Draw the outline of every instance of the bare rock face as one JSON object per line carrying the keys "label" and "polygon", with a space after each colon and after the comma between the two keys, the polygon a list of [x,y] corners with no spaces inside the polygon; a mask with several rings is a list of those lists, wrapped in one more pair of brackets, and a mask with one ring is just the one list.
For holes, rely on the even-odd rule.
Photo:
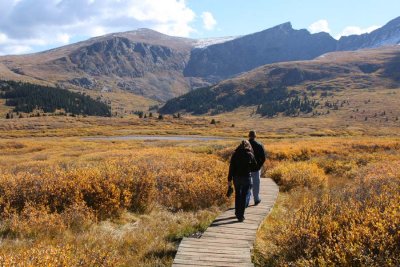
{"label": "bare rock face", "polygon": [[[310,34],[307,30],[295,30],[289,22],[260,32],[239,37],[215,38],[200,40],[168,36],[149,29],[140,29],[133,31],[109,34],[51,50],[28,55],[0,57],[0,74],[4,79],[26,81],[39,84],[60,85],[64,88],[105,91],[125,90],[152,99],[163,102],[198,88],[209,86],[268,64],[314,59],[329,52],[372,48],[400,43],[400,16],[381,28],[368,34],[344,37],[337,41],[327,33]],[[286,68],[270,78],[283,85],[296,84],[300,81],[321,78],[316,74],[293,68]],[[372,74],[382,68],[380,64],[360,62],[359,70],[366,74]],[[384,67],[389,76],[393,78],[398,71],[398,62],[394,61]]]}
{"label": "bare rock face", "polygon": [[170,100],[158,111],[162,113],[190,112],[194,114],[221,113],[234,110],[238,107],[260,105],[283,94],[288,94],[301,92],[306,95],[315,92],[333,92],[380,88],[398,88],[400,84],[400,45],[375,49],[366,49],[353,52],[334,52],[313,60],[292,62],[284,62],[265,65],[230,79],[225,80],[212,86],[204,87],[190,92]]}
{"label": "bare rock face", "polygon": [[348,50],[356,50],[366,48],[375,48],[387,45],[393,45],[400,44],[400,16],[388,23],[382,27],[370,33],[359,35],[353,35],[340,38],[338,42],[338,46],[337,50],[343,51]]}
{"label": "bare rock face", "polygon": [[156,45],[139,42],[133,42],[127,38],[119,37],[113,37],[113,38],[97,42],[73,52],[70,56],[71,62],[79,69],[90,75],[98,76],[101,75],[115,75],[119,77],[138,78],[143,77],[146,72],[154,72],[171,70],[182,71],[184,67],[187,56],[185,53],[162,45]]}
{"label": "bare rock face", "polygon": [[205,48],[192,50],[191,57],[187,66],[184,72],[185,76],[192,77],[212,77],[227,78],[263,65],[276,62],[312,59],[324,53],[336,50],[336,40],[326,33],[311,34],[306,30],[294,30],[289,22],[264,31],[242,37],[223,43],[209,46]]}

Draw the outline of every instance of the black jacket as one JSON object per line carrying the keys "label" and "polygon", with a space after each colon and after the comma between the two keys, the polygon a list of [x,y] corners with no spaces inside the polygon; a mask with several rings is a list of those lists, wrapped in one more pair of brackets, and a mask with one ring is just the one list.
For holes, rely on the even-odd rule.
{"label": "black jacket", "polygon": [[266,154],[264,148],[262,144],[252,139],[249,140],[249,141],[253,149],[255,158],[257,162],[257,167],[251,171],[259,171],[263,165],[266,159]]}
{"label": "black jacket", "polygon": [[242,150],[236,150],[232,156],[231,158],[228,177],[228,181],[230,181],[235,177],[250,177],[250,173],[253,169],[257,167],[257,163],[254,156],[251,152],[249,152]]}

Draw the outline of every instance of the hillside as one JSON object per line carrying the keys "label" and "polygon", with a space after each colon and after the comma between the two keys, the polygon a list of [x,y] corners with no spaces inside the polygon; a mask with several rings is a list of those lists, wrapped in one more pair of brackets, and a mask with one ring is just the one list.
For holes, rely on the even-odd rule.
{"label": "hillside", "polygon": [[0,71],[4,74],[4,78],[16,80],[20,79],[26,81],[46,82],[66,88],[80,88],[105,92],[117,89],[121,89],[156,100],[164,100],[183,93],[189,90],[186,80],[181,73],[189,56],[193,41],[188,39],[167,36],[151,30],[143,29],[136,31],[106,35],[63,47],[39,53],[20,56],[10,56],[0,57]]}
{"label": "hillside", "polygon": [[399,17],[392,20],[382,27],[373,31],[370,33],[359,35],[354,35],[342,37],[338,42],[338,46],[337,50],[354,50],[366,48],[374,48],[386,45],[395,45],[400,43],[400,17]]}
{"label": "hillside", "polygon": [[377,92],[387,90],[391,94],[397,94],[397,90],[400,86],[399,72],[400,68],[400,46],[393,46],[377,49],[363,50],[352,52],[337,52],[324,55],[314,60],[269,64],[243,74],[235,78],[224,81],[214,86],[199,89],[169,101],[161,108],[160,112],[167,113],[173,113],[185,111],[196,114],[219,114],[233,111],[240,107],[251,107],[253,113],[268,117],[279,115],[288,116],[318,116],[346,108],[347,112],[342,116],[354,116],[364,120],[369,113],[377,118],[385,109],[391,109],[394,118],[400,116],[399,99],[392,96],[385,98],[386,103],[375,107],[373,111],[364,114],[350,114],[356,109],[360,110],[360,98],[375,102],[381,102],[383,96],[378,96]]}
{"label": "hillside", "polygon": [[373,48],[400,43],[400,16],[380,28],[368,34],[356,35],[341,38],[340,40],[336,40],[327,33],[321,32],[322,33],[311,34],[305,29],[297,30],[293,29],[290,22],[285,23],[263,31],[243,36],[226,42],[192,50],[190,59],[187,66],[184,71],[185,76],[204,77],[210,80],[219,80],[228,78],[266,64],[281,62],[313,59],[328,52],[341,51],[348,51],[369,48]]}
{"label": "hillside", "polygon": [[389,44],[395,44],[400,41],[399,26],[400,17],[371,33],[358,36],[343,37],[338,41],[326,33],[311,34],[306,30],[294,30],[289,22],[260,32],[238,37],[216,38],[199,40],[169,36],[149,29],[140,29],[133,31],[109,34],[66,46],[34,54],[0,57],[0,74],[2,79],[27,82],[48,86],[58,87],[78,92],[83,92],[95,98],[99,97],[110,100],[114,110],[118,110],[121,115],[135,110],[146,109],[150,106],[159,104],[197,88],[206,87],[263,65],[273,63],[313,59],[325,53],[340,50],[356,50],[361,48],[376,47]]}
{"label": "hillside", "polygon": [[248,35],[223,43],[210,46],[204,49],[194,49],[184,73],[187,76],[204,77],[222,79],[254,68],[263,65],[276,62],[312,59],[324,53],[336,50],[336,41],[327,33],[310,34],[307,30],[294,30],[290,23],[285,23],[261,32]]}
{"label": "hillside", "polygon": [[16,111],[20,118],[23,117],[22,113],[30,113],[35,112],[40,115],[39,111],[47,114],[52,113],[54,114],[57,111],[73,115],[85,115],[111,117],[111,108],[106,104],[99,100],[95,100],[86,95],[72,92],[64,89],[54,88],[27,83],[8,81],[0,81],[0,99],[5,99],[5,106],[13,107],[12,112],[7,113],[6,118],[9,119],[13,118]]}

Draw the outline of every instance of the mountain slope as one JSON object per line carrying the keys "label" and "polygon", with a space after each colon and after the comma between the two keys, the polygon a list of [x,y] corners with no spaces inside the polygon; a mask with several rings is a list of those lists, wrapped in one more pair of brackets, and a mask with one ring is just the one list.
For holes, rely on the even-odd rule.
{"label": "mountain slope", "polygon": [[266,65],[234,78],[222,82],[214,86],[202,88],[188,93],[175,99],[170,100],[161,108],[160,112],[167,113],[172,113],[185,111],[200,114],[211,112],[212,114],[230,111],[242,106],[269,105],[282,107],[288,101],[295,101],[306,102],[316,96],[328,94],[333,95],[337,92],[359,90],[359,92],[379,88],[400,88],[400,46],[384,48],[351,52],[339,52],[331,53],[310,61],[289,62]]}
{"label": "mountain slope", "polygon": [[374,48],[386,45],[394,45],[400,43],[400,17],[392,20],[382,27],[370,33],[359,35],[354,35],[342,37],[338,42],[338,46],[337,50],[354,50],[368,48]]}
{"label": "mountain slope", "polygon": [[8,74],[12,79],[23,78],[31,81],[42,80],[64,87],[74,86],[97,90],[117,88],[124,89],[137,94],[162,101],[188,91],[189,87],[182,73],[184,67],[189,58],[194,41],[189,39],[168,36],[151,30],[141,29],[136,31],[106,35],[75,44],[39,53],[20,56],[8,56],[0,58],[0,63],[3,69],[9,69]]}
{"label": "mountain slope", "polygon": [[326,33],[311,34],[306,30],[294,30],[289,22],[257,33],[239,37],[217,38],[198,40],[169,36],[147,29],[105,35],[62,47],[39,53],[17,56],[0,56],[0,74],[2,79],[21,81],[50,86],[56,86],[74,91],[78,91],[111,100],[113,105],[121,105],[121,110],[128,112],[140,107],[157,104],[190,91],[192,89],[209,86],[220,81],[269,63],[313,59],[325,53],[340,50],[353,50],[397,43],[399,39],[400,17],[368,35],[342,37],[339,42]]}
{"label": "mountain slope", "polygon": [[336,49],[336,41],[327,33],[310,34],[307,30],[294,30],[290,23],[285,23],[261,32],[248,35],[223,43],[209,46],[205,48],[193,49],[187,66],[184,71],[184,75],[189,77],[193,76],[198,77],[216,77],[219,79],[229,77],[242,72],[251,70],[256,67],[270,63],[287,61],[312,59],[324,53],[332,51]]}

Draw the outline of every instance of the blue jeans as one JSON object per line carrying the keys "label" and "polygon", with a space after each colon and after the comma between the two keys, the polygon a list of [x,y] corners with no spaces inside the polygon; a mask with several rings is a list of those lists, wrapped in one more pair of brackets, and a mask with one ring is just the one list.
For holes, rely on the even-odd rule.
{"label": "blue jeans", "polygon": [[251,172],[252,184],[252,185],[248,192],[246,196],[246,206],[249,206],[252,193],[253,191],[254,202],[256,202],[260,201],[259,193],[260,187],[260,178],[261,170],[255,172]]}

